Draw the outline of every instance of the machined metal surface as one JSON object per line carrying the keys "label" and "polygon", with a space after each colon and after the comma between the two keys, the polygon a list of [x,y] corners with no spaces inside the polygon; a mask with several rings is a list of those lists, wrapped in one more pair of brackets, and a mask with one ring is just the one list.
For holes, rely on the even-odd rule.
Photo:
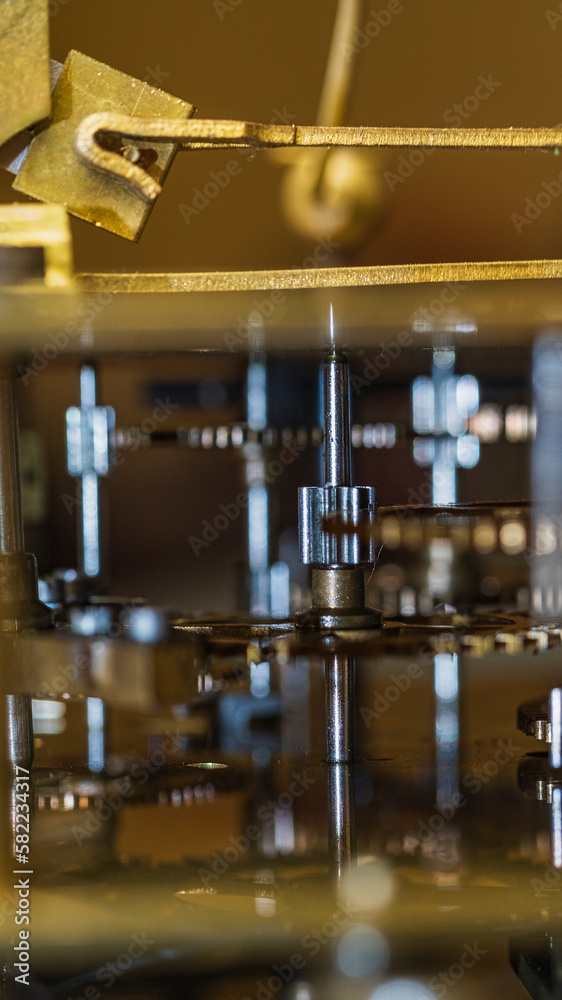
{"label": "machined metal surface", "polygon": [[[374,487],[358,486],[326,486],[322,487],[303,487],[299,489],[299,534],[301,559],[304,564],[316,566],[338,566],[365,565],[374,563],[376,549],[370,533],[376,512],[376,491]],[[331,532],[332,519],[339,526],[336,533]],[[347,525],[345,535],[341,529],[342,523]],[[355,532],[356,527],[364,530]]]}
{"label": "machined metal surface", "polygon": [[30,769],[33,758],[33,735],[32,700],[30,695],[22,694],[6,695],[7,736],[8,742],[7,753],[8,759],[12,765],[17,765]]}
{"label": "machined metal surface", "polygon": [[323,381],[324,421],[323,454],[324,486],[337,487],[347,487],[351,485],[350,408],[349,383],[349,365],[345,355],[339,354],[335,351],[324,358],[322,369]]}
{"label": "machined metal surface", "polygon": [[[111,68],[76,51],[71,51],[54,91],[52,117],[48,127],[36,135],[25,160],[14,182],[14,189],[39,200],[63,205],[71,213],[131,240],[139,238],[151,212],[149,206],[112,178],[101,179],[98,173],[92,171],[77,157],[73,145],[74,132],[84,118],[104,107],[108,114],[141,115],[140,120],[162,114],[172,121],[174,116],[185,119],[193,115],[193,106],[150,85]],[[158,145],[145,146],[138,154],[151,173],[140,172],[154,183],[162,181],[170,168],[176,152],[176,141],[172,140]],[[119,161],[127,165],[127,160],[116,154]]]}
{"label": "machined metal surface", "polygon": [[352,763],[355,757],[355,659],[347,655],[327,652],[325,660],[326,706],[327,733],[326,740],[326,758],[329,763],[344,764]]}
{"label": "machined metal surface", "polygon": [[298,626],[302,628],[317,628],[331,630],[340,628],[365,629],[382,625],[382,616],[381,612],[365,607],[364,569],[362,565],[352,566],[315,566],[312,570],[312,607],[297,614],[295,619]]}
{"label": "machined metal surface", "polygon": [[[312,607],[296,615],[296,624],[302,628],[367,628],[381,624],[382,614],[365,607],[363,566],[375,561],[373,545],[362,546],[353,533],[353,527],[362,522],[373,523],[376,515],[376,490],[372,487],[351,486],[351,469],[349,367],[347,356],[332,349],[322,364],[323,394],[323,486],[299,488],[298,520],[300,559],[306,565],[312,565]],[[330,521],[332,517],[345,521],[349,528],[349,535],[336,537],[330,532]],[[333,313],[331,309],[331,338],[333,343]]]}
{"label": "machined metal surface", "polygon": [[330,871],[340,884],[357,860],[356,824],[355,811],[355,770],[352,762],[346,763],[330,763],[327,769],[328,801],[328,848]]}
{"label": "machined metal surface", "polygon": [[46,118],[50,111],[48,0],[0,0],[0,63],[2,67],[2,76],[0,82],[0,106],[2,110],[0,128],[0,145],[22,130]]}

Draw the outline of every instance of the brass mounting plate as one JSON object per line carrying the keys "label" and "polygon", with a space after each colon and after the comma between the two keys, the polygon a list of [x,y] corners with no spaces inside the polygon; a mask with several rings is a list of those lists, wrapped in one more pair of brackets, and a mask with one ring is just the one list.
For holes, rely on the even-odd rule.
{"label": "brass mounting plate", "polygon": [[[74,135],[78,126],[85,117],[101,110],[145,118],[161,117],[183,119],[190,118],[195,109],[192,105],[76,51],[71,50],[53,94],[53,110],[51,122],[32,141],[29,152],[13,185],[15,190],[41,201],[63,205],[71,214],[130,240],[138,240],[150,215],[151,207],[137,198],[118,181],[91,171],[77,156],[74,150]],[[157,182],[162,183],[172,164],[178,144],[135,143],[146,161],[148,172]]]}

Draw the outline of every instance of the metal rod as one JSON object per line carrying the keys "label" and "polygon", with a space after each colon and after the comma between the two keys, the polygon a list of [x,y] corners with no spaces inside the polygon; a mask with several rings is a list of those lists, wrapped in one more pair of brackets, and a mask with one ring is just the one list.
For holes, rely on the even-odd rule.
{"label": "metal rod", "polygon": [[350,409],[349,382],[349,367],[346,355],[334,350],[324,358],[323,369],[324,443],[324,485],[343,486],[351,485]]}
{"label": "metal rod", "polygon": [[350,656],[339,654],[329,654],[326,658],[325,665],[326,697],[326,739],[327,745],[326,758],[329,763],[348,763],[353,761],[355,745],[354,704],[355,662]]}
{"label": "metal rod", "polygon": [[[360,48],[354,44],[357,30],[360,26],[365,6],[365,0],[339,0],[329,53],[317,115],[317,124],[321,126],[340,126],[344,122],[350,101],[352,86],[357,67]],[[317,166],[318,174],[315,190],[319,194],[330,153],[329,149],[319,153]]]}
{"label": "metal rod", "polygon": [[354,686],[355,660],[345,655],[330,654],[325,659],[326,689],[326,721],[328,780],[328,840],[330,868],[339,880],[356,856],[355,807],[354,769],[353,765],[355,745],[354,710]]}
{"label": "metal rod", "polygon": [[180,149],[237,147],[247,145],[257,148],[286,147],[382,147],[397,148],[438,147],[445,148],[556,149],[562,145],[562,131],[558,128],[510,128],[488,129],[373,127],[359,126],[345,127],[280,125],[231,120],[195,119],[189,120],[136,118],[112,112],[98,112],[86,117],[77,128],[74,139],[74,149],[79,159],[92,169],[119,180],[147,203],[154,201],[162,191],[160,184],[143,169],[107,148],[100,138],[105,133],[142,142],[159,142],[177,144]]}
{"label": "metal rod", "polygon": [[21,502],[21,486],[17,418],[15,403],[13,380],[0,377],[0,553],[4,555],[23,551],[23,520]]}
{"label": "metal rod", "polygon": [[[19,555],[23,558],[24,543],[19,446],[19,434],[14,381],[3,376],[0,380],[0,557]],[[7,756],[12,765],[30,766],[33,758],[33,734],[31,706],[31,696],[26,694],[7,694],[4,701],[7,747]],[[3,597],[18,602],[20,587],[25,591],[29,582],[25,572],[25,565],[11,560],[3,560],[10,564],[11,569],[5,566],[3,571],[7,574],[8,586],[3,589]],[[9,619],[24,617],[12,610],[8,613]],[[36,595],[30,590],[28,596],[31,604]]]}
{"label": "metal rod", "polygon": [[329,866],[338,881],[356,860],[355,792],[354,775],[354,766],[350,764],[328,764],[328,813],[329,821],[328,836]]}

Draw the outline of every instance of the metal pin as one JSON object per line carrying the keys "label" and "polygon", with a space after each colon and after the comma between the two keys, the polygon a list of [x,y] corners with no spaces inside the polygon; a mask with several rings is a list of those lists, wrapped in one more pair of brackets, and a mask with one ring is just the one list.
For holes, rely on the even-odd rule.
{"label": "metal pin", "polygon": [[324,358],[323,369],[324,417],[324,485],[337,486],[351,486],[350,406],[349,385],[349,367],[346,355],[334,350]]}
{"label": "metal pin", "polygon": [[355,748],[354,713],[355,662],[353,658],[338,654],[328,654],[325,658],[326,702],[326,757],[328,765],[328,833],[330,868],[339,880],[356,858],[354,771],[353,765]]}

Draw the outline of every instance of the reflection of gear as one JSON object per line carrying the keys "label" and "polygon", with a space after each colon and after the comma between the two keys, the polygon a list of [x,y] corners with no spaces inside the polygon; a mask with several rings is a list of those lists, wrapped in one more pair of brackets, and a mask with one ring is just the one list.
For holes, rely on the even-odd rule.
{"label": "reflection of gear", "polygon": [[551,743],[551,726],[549,710],[548,697],[543,697],[523,704],[518,707],[517,718],[517,723],[518,729],[527,735],[533,737],[542,742]]}
{"label": "reflection of gear", "polygon": [[[521,616],[465,615],[452,613],[412,616],[404,621],[388,619],[380,631],[356,630],[332,632],[330,651],[337,653],[355,653],[366,656],[409,655],[445,653],[461,653],[475,657],[496,653],[514,654],[527,651],[535,653],[562,645],[562,633],[560,629],[547,626],[534,627],[532,619]],[[271,647],[280,658],[320,654],[325,650],[322,637],[296,634],[282,636],[272,640]]]}
{"label": "reflection of gear", "polygon": [[[80,776],[70,776],[64,771],[51,771],[46,774],[38,772],[34,781],[36,806],[39,811],[64,812],[89,810],[102,806],[112,795],[120,795],[126,805],[153,804],[176,807],[195,805],[214,801],[220,796],[244,787],[247,783],[246,775],[238,769],[224,768],[215,771],[206,768],[198,772],[195,765],[187,765],[186,770],[168,772],[154,775],[149,782],[141,784],[125,774],[116,778],[107,778]],[[120,789],[129,778],[131,793],[123,795]]]}
{"label": "reflection of gear", "polygon": [[524,758],[521,762],[518,769],[518,781],[521,791],[530,798],[551,803],[553,790],[562,786],[562,773],[550,767],[547,757],[540,755],[535,755]]}
{"label": "reflection of gear", "polygon": [[[434,539],[448,539],[455,553],[471,550],[483,555],[499,552],[509,555],[520,555],[528,548],[531,516],[531,506],[529,502],[501,502],[461,504],[440,507],[417,505],[378,507],[378,521],[374,525],[359,524],[353,528],[354,534],[364,541],[371,539],[379,546],[392,550],[420,551]],[[333,516],[330,520],[330,530],[340,538],[350,533],[350,526],[342,519]]]}

